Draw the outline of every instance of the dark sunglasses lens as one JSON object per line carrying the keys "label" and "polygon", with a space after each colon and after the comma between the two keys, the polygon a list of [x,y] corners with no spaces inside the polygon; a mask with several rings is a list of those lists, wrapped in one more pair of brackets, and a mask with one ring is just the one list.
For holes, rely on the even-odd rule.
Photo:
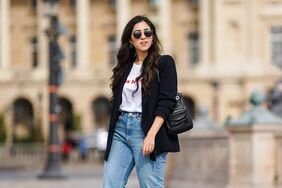
{"label": "dark sunglasses lens", "polygon": [[133,34],[134,38],[139,39],[140,38],[142,34],[141,31],[134,31]]}
{"label": "dark sunglasses lens", "polygon": [[153,33],[153,31],[151,30],[146,30],[145,29],[144,34],[146,37],[151,37]]}

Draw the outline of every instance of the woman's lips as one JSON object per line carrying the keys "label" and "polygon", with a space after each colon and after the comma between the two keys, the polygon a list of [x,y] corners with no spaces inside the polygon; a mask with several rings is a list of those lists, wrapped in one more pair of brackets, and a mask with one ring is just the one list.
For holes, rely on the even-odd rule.
{"label": "woman's lips", "polygon": [[143,46],[147,45],[148,42],[144,41],[145,42],[141,42],[139,43]]}

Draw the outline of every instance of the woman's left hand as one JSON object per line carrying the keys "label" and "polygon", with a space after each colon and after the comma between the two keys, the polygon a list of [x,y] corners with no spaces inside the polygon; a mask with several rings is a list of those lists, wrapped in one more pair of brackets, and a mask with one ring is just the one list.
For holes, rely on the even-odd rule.
{"label": "woman's left hand", "polygon": [[143,153],[143,156],[148,155],[154,151],[155,145],[155,138],[157,133],[162,125],[164,121],[165,120],[161,117],[160,116],[156,116],[153,123],[144,140],[142,149]]}
{"label": "woman's left hand", "polygon": [[143,156],[148,155],[153,152],[153,151],[155,147],[155,136],[151,135],[147,135],[144,140],[142,149],[143,153]]}

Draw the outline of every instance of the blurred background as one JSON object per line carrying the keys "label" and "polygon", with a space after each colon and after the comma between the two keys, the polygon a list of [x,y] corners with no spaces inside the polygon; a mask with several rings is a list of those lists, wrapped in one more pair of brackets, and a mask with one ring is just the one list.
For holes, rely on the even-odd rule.
{"label": "blurred background", "polygon": [[[52,179],[57,179],[65,176],[74,177],[61,182],[63,186],[70,187],[69,181],[79,187],[101,187],[102,161],[109,118],[111,92],[109,87],[112,70],[116,63],[116,53],[119,47],[121,33],[128,20],[135,15],[146,15],[155,23],[163,48],[163,54],[171,54],[175,59],[178,76],[178,89],[182,93],[194,119],[195,127],[191,132],[180,135],[182,153],[170,155],[167,168],[167,187],[254,187],[268,188],[282,185],[282,32],[282,0],[90,0],[0,0],[0,171],[1,187],[37,187],[41,184],[48,187],[47,182],[37,180],[36,176]],[[18,183],[12,181],[14,177],[27,177],[26,185],[19,179]],[[135,174],[128,187],[138,187]],[[90,181],[83,181],[89,176]]]}

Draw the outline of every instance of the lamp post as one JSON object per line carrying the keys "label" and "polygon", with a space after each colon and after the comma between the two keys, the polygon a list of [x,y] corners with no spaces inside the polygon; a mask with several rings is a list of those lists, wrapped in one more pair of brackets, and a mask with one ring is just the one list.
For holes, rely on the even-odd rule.
{"label": "lamp post", "polygon": [[46,164],[43,172],[38,177],[42,179],[50,178],[57,179],[65,177],[61,174],[60,161],[61,163],[61,146],[59,142],[58,133],[58,99],[57,92],[61,79],[61,72],[60,61],[63,57],[63,56],[58,43],[58,36],[62,33],[59,22],[57,14],[57,10],[58,0],[43,0],[44,4],[48,9],[48,15],[47,15],[50,19],[50,26],[46,31],[49,42],[49,80],[48,84],[49,100],[49,127],[48,152]]}

